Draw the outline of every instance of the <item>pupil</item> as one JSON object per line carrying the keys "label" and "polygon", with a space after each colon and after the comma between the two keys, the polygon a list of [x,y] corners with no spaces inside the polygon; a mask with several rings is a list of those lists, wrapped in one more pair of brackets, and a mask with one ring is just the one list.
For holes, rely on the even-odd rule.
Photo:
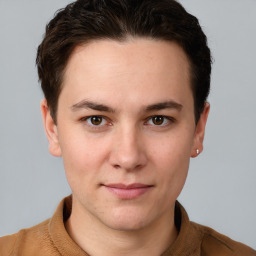
{"label": "pupil", "polygon": [[100,117],[94,116],[96,117],[92,117],[91,120],[91,121],[93,125],[97,125],[101,124],[102,120],[102,117]]}
{"label": "pupil", "polygon": [[161,125],[163,122],[163,117],[159,116],[157,116],[153,118],[153,123],[156,125]]}

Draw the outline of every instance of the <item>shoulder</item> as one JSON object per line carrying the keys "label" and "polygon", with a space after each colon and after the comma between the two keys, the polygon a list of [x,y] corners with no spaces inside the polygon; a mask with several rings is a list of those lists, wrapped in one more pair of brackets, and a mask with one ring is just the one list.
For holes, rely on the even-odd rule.
{"label": "shoulder", "polygon": [[249,247],[241,243],[235,241],[226,236],[221,234],[210,228],[193,222],[190,223],[202,234],[201,253],[202,256],[216,256],[214,255],[223,256],[256,256],[256,251]]}
{"label": "shoulder", "polygon": [[43,248],[51,247],[51,241],[48,229],[49,220],[47,220],[33,227],[26,229],[21,230],[17,233],[12,235],[5,236],[0,238],[0,255],[5,256],[20,255],[20,254],[29,256],[32,255],[43,255],[39,249],[45,247]]}
{"label": "shoulder", "polygon": [[7,256],[11,255],[13,250],[15,246],[15,244],[18,234],[12,234],[14,235],[5,236],[0,238],[0,255]]}

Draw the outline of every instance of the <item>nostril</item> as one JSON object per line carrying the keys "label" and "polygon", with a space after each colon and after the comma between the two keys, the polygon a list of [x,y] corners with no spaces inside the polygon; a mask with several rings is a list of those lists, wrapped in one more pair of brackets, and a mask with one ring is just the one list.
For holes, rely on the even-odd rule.
{"label": "nostril", "polygon": [[[132,170],[139,170],[144,166],[140,164],[133,167],[127,168],[124,167],[124,169],[131,171]],[[121,169],[122,168],[121,165],[116,164],[112,166],[116,169]]]}
{"label": "nostril", "polygon": [[144,166],[140,164],[136,166],[135,169],[138,170],[142,168]]}

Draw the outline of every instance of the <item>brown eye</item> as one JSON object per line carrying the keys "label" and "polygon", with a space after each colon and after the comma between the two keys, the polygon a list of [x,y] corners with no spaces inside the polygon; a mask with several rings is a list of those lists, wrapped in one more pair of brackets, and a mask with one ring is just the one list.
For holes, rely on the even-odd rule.
{"label": "brown eye", "polygon": [[154,116],[153,118],[152,116],[152,121],[154,125],[162,125],[164,123],[165,119],[163,116]]}
{"label": "brown eye", "polygon": [[90,117],[90,123],[93,125],[97,126],[101,124],[103,119],[101,116],[94,116]]}

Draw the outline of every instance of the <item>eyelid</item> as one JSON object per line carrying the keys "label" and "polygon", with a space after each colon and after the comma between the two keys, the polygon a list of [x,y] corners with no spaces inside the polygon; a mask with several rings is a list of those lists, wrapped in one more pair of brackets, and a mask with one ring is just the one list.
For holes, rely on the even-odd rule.
{"label": "eyelid", "polygon": [[148,124],[153,126],[156,127],[160,127],[158,128],[163,127],[165,127],[176,121],[176,119],[170,116],[160,115],[154,115],[152,116],[151,116],[146,119],[146,123],[147,123],[155,117],[161,117],[167,120],[169,122],[166,124],[157,125],[153,124]]}
{"label": "eyelid", "polygon": [[[79,121],[84,122],[86,126],[87,125],[89,128],[94,129],[102,129],[103,127],[112,125],[112,124],[109,118],[106,117],[102,115],[89,115],[91,116],[86,116],[79,119]],[[88,123],[88,120],[93,117],[99,117],[103,119],[103,121],[104,119],[106,123],[97,125],[95,125]]]}

